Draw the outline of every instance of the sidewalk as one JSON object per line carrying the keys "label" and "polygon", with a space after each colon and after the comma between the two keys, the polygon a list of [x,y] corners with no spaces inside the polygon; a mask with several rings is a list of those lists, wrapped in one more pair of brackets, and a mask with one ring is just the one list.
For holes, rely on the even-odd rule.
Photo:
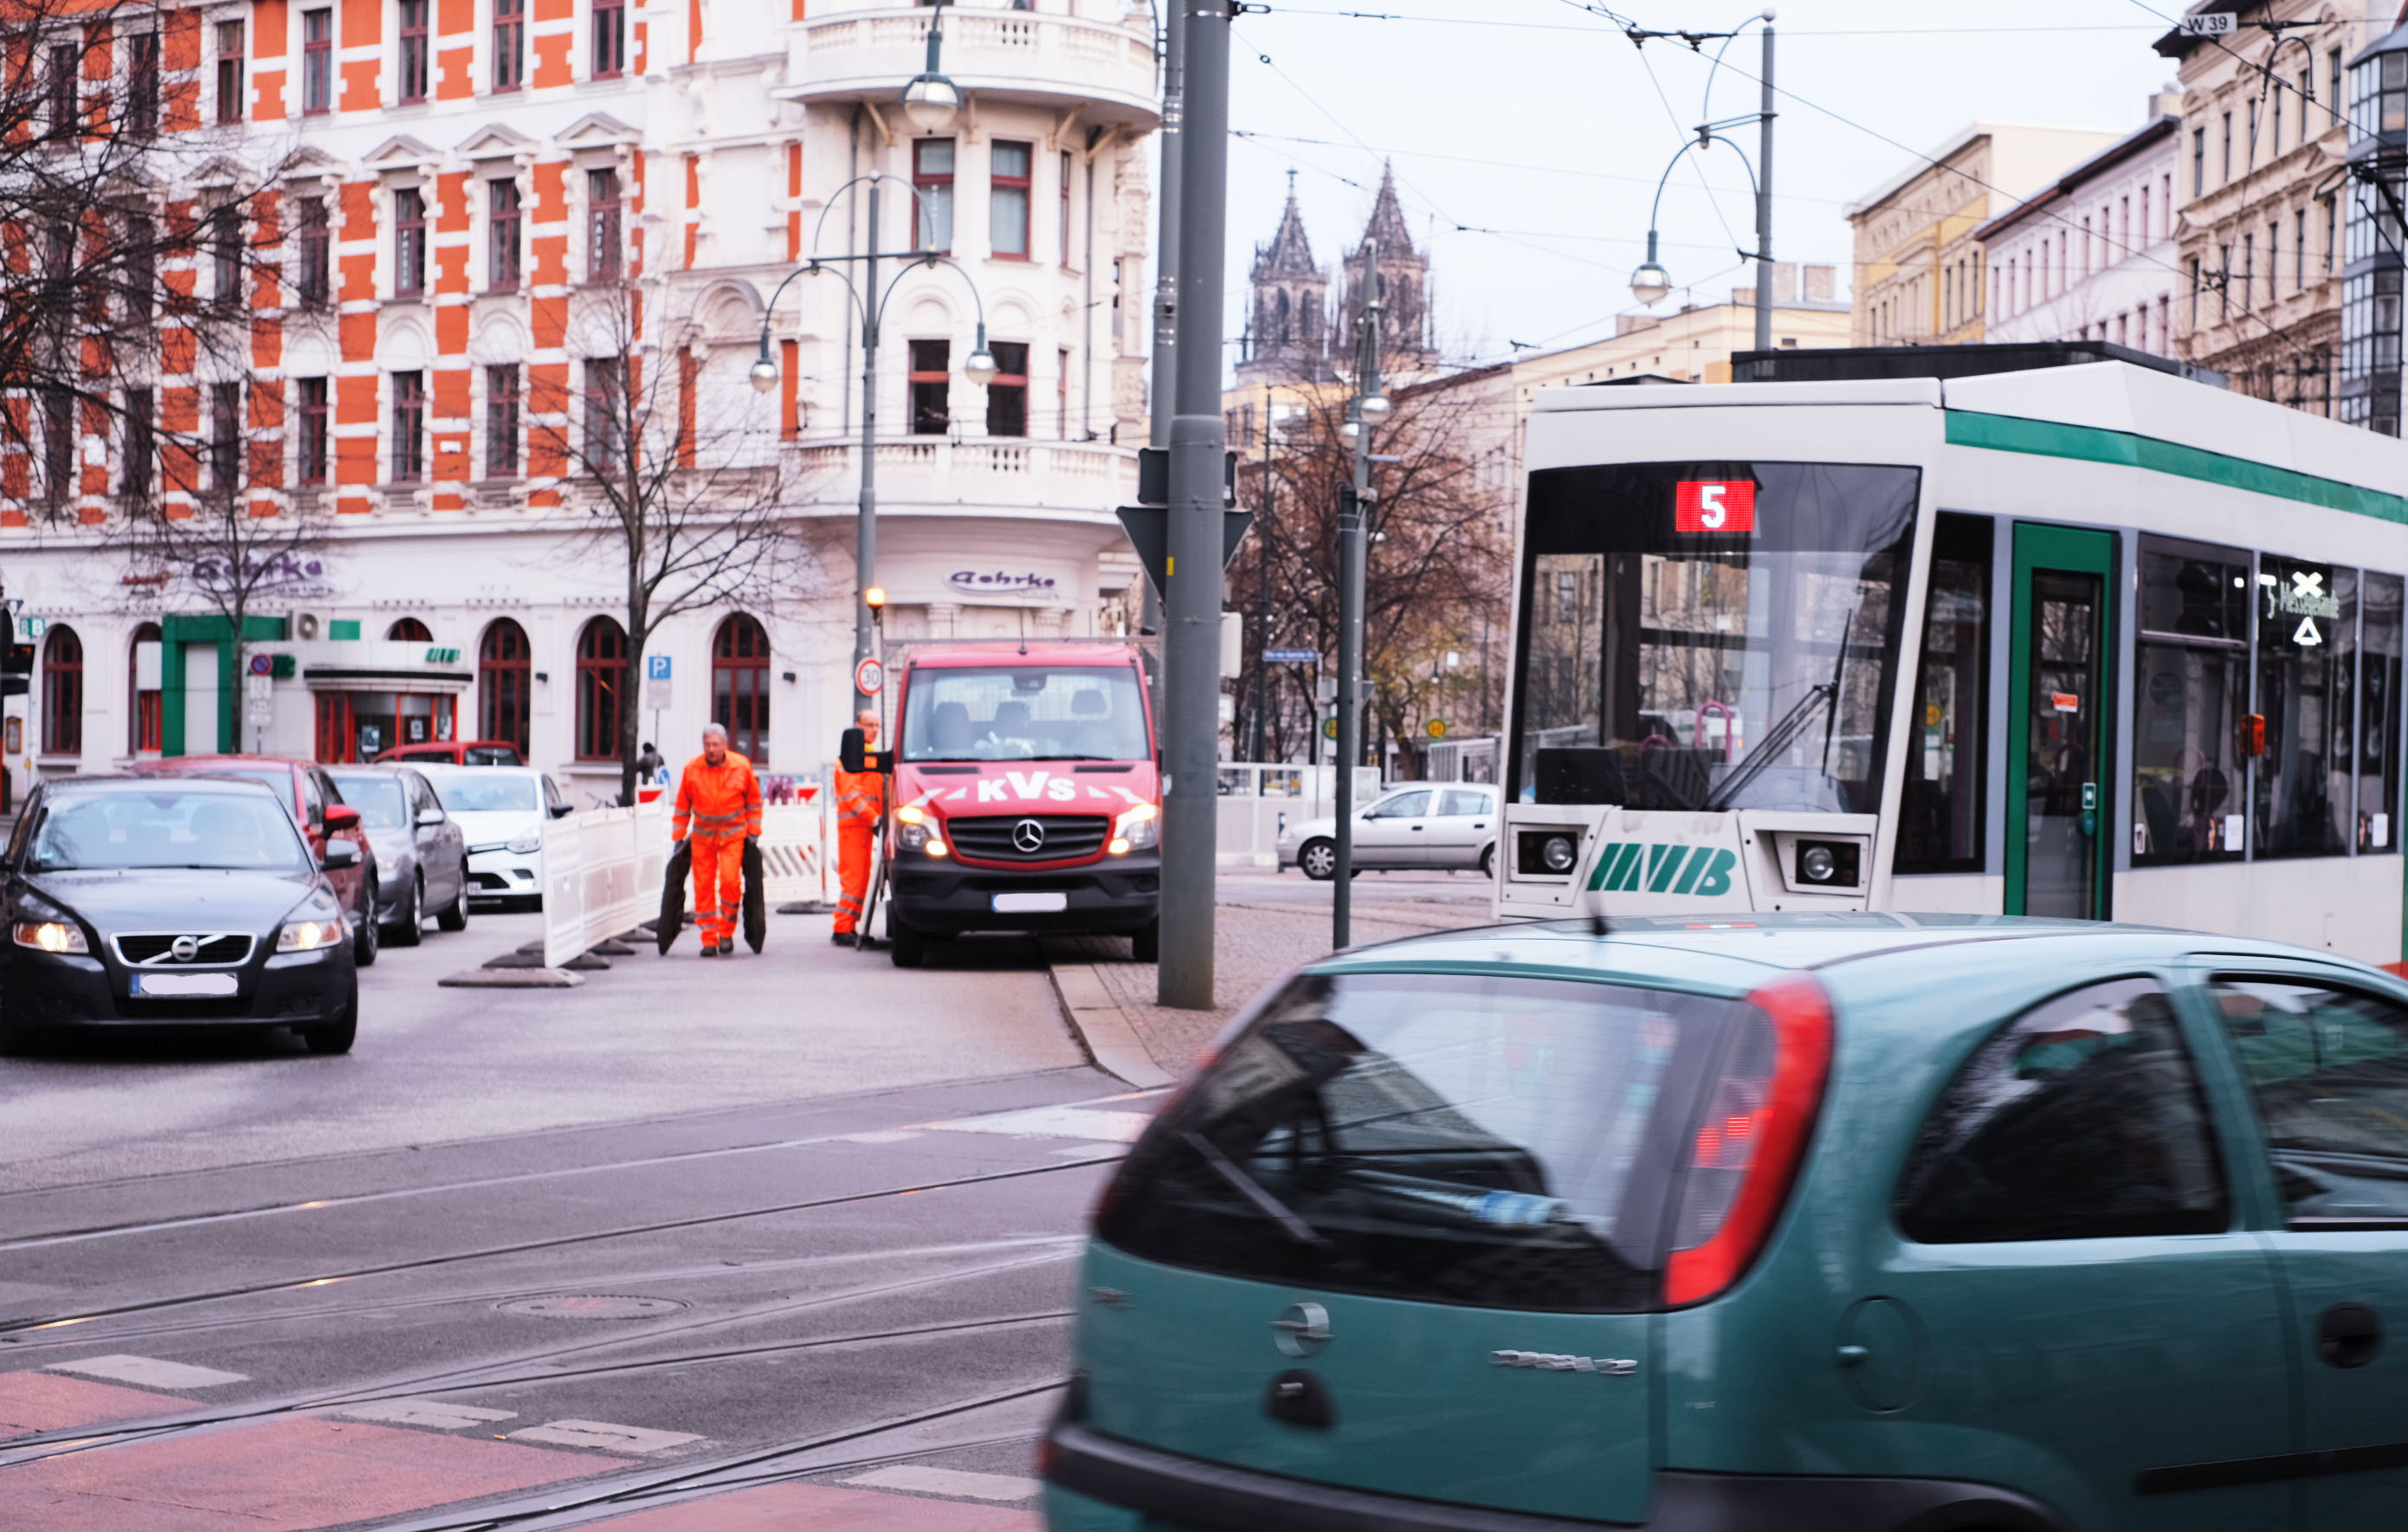
{"label": "sidewalk", "polygon": [[[1224,902],[1217,907],[1215,932],[1215,1005],[1210,1011],[1167,1008],[1157,1004],[1158,966],[1121,959],[1124,944],[1109,938],[1064,938],[1044,944],[1064,1009],[1098,1065],[1138,1085],[1158,1085],[1181,1078],[1223,1025],[1263,988],[1295,967],[1331,952],[1329,915],[1325,907]],[[1373,900],[1356,898],[1350,933],[1358,947],[1430,932],[1489,923],[1487,905],[1415,900]]]}

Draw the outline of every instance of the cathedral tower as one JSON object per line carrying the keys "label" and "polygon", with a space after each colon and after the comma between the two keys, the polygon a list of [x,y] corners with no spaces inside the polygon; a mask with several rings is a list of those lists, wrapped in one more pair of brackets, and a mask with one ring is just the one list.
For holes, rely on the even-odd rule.
{"label": "cathedral tower", "polygon": [[[1383,367],[1393,377],[1406,377],[1427,369],[1437,363],[1429,307],[1429,259],[1414,248],[1396,190],[1392,163],[1387,165],[1363,239],[1378,241],[1378,268],[1383,279]],[[1352,346],[1354,323],[1363,305],[1360,242],[1344,256],[1345,280],[1335,345]]]}
{"label": "cathedral tower", "polygon": [[1258,246],[1251,275],[1252,297],[1246,346],[1235,373],[1240,384],[1305,382],[1326,378],[1328,273],[1314,261],[1300,213],[1291,169],[1287,204],[1277,232],[1268,246]]}

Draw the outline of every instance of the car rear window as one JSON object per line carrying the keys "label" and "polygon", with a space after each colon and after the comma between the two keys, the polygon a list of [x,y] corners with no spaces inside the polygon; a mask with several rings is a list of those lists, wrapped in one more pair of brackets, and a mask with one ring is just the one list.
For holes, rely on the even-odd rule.
{"label": "car rear window", "polygon": [[444,808],[452,813],[488,812],[533,812],[540,808],[535,780],[516,775],[448,774],[435,780],[434,786]]}
{"label": "car rear window", "polygon": [[517,766],[523,764],[515,749],[505,746],[469,746],[464,750],[464,765],[482,766]]}
{"label": "car rear window", "polygon": [[1301,977],[1217,1055],[1136,1144],[1098,1213],[1097,1237],[1138,1257],[1233,1276],[1445,1303],[1558,1311],[1640,1311],[1656,1306],[1674,1166],[1691,1130],[1700,1080],[1742,1003],[1588,982],[1413,974]]}
{"label": "car rear window", "polygon": [[360,809],[364,826],[372,829],[402,828],[409,820],[399,779],[380,774],[337,772],[331,775],[346,803]]}

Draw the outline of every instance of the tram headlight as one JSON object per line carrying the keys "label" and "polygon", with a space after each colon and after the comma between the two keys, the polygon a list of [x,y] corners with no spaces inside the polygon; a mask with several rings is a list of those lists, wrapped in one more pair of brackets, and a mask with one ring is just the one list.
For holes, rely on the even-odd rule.
{"label": "tram headlight", "polygon": [[1576,860],[1576,847],[1570,836],[1556,835],[1546,838],[1540,848],[1540,862],[1548,872],[1564,873],[1570,871]]}
{"label": "tram headlight", "polygon": [[1804,888],[1855,889],[1862,884],[1863,843],[1846,839],[1799,839],[1793,845],[1793,886]]}
{"label": "tram headlight", "polygon": [[1802,850],[1799,856],[1799,868],[1802,879],[1810,882],[1828,883],[1832,880],[1837,868],[1836,859],[1828,846],[1814,845]]}

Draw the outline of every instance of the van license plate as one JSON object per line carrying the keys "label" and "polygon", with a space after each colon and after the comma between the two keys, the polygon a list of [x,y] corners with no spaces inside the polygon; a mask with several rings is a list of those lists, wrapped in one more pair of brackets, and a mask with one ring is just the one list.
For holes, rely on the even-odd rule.
{"label": "van license plate", "polygon": [[139,995],[160,997],[233,996],[237,993],[237,977],[229,973],[136,973],[132,976],[133,993]]}
{"label": "van license plate", "polygon": [[1067,909],[1068,902],[1067,893],[1059,891],[1046,892],[1010,893],[996,894],[992,896],[992,909],[998,913],[1060,912]]}

